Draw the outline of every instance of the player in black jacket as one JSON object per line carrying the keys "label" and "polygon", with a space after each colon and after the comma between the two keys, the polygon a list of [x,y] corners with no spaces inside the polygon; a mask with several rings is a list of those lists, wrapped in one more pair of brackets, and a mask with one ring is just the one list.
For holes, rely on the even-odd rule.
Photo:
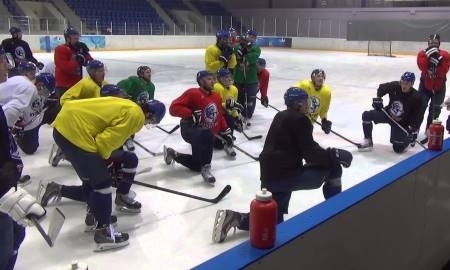
{"label": "player in black jacket", "polygon": [[[371,151],[373,148],[372,131],[373,127],[372,121],[376,124],[381,123],[388,123],[391,127],[390,141],[392,144],[394,152],[399,153],[404,152],[408,145],[414,146],[420,126],[419,117],[420,117],[421,99],[416,89],[412,88],[416,77],[413,72],[405,72],[401,77],[400,81],[396,81],[380,84],[377,93],[377,97],[373,98],[373,102],[372,106],[375,110],[364,111],[362,115],[364,138],[362,145],[358,151]],[[383,108],[383,101],[382,97],[389,94],[389,104]],[[401,125],[408,133],[399,128],[397,123]],[[385,114],[388,113],[395,123]]]}
{"label": "player in black jacket", "polygon": [[[325,200],[341,192],[341,184],[342,166],[349,167],[352,161],[352,154],[345,150],[333,148],[323,149],[312,137],[313,126],[308,116],[309,109],[308,96],[304,90],[296,87],[291,87],[286,91],[284,98],[287,109],[276,114],[273,120],[267,135],[263,150],[259,157],[260,163],[260,171],[261,187],[267,188],[271,193],[278,206],[278,223],[284,222],[283,215],[287,212],[292,191],[315,189],[322,187]],[[229,210],[217,210],[213,233],[213,242],[224,242],[229,230],[234,227],[243,230],[249,230],[249,214],[236,212]]]}
{"label": "player in black jacket", "polygon": [[40,71],[44,66],[44,64],[35,59],[29,45],[26,41],[22,40],[22,32],[20,28],[14,26],[10,28],[10,32],[12,36],[11,38],[4,39],[1,44],[6,53],[10,53],[13,58],[15,63],[10,63],[13,67],[13,69],[9,71],[8,76],[10,77],[18,75],[17,67],[21,61],[33,62]]}

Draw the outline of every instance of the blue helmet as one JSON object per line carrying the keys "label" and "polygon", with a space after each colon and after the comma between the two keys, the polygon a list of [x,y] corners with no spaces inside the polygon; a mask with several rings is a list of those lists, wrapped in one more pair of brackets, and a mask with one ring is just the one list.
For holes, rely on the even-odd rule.
{"label": "blue helmet", "polygon": [[285,103],[286,106],[290,106],[296,103],[303,101],[307,101],[308,99],[308,95],[303,89],[296,87],[289,87],[291,88],[287,89],[284,95],[284,99]]}
{"label": "blue helmet", "polygon": [[257,64],[261,66],[266,66],[266,60],[263,58],[258,58],[257,60]]}
{"label": "blue helmet", "polygon": [[14,36],[14,35],[22,32],[20,28],[18,27],[13,26],[13,28],[12,26],[9,30],[10,34]]}
{"label": "blue helmet", "polygon": [[209,76],[213,76],[214,75],[210,72],[206,70],[201,70],[203,71],[199,71],[196,76],[197,81],[200,85],[200,80],[204,78],[205,77]]}
{"label": "blue helmet", "polygon": [[401,77],[401,80],[404,81],[410,82],[413,83],[415,82],[415,74],[412,72],[407,72],[409,71],[405,72]]}
{"label": "blue helmet", "polygon": [[51,93],[54,91],[55,85],[55,77],[50,73],[41,73],[36,76],[36,83],[41,82],[42,82],[49,92]]}
{"label": "blue helmet", "polygon": [[253,36],[257,37],[258,34],[256,30],[250,29],[248,29],[246,33],[246,36]]}
{"label": "blue helmet", "polygon": [[146,113],[148,112],[152,114],[152,121],[151,119],[152,124],[157,124],[162,120],[165,115],[166,109],[165,105],[161,102],[157,100],[149,100],[149,101],[141,105],[142,110]]}
{"label": "blue helmet", "polygon": [[116,85],[112,84],[105,84],[107,85],[103,85],[100,90],[100,96],[103,97],[109,96],[120,97],[128,97],[128,96],[121,88]]}
{"label": "blue helmet", "polygon": [[21,74],[23,75],[28,72],[32,72],[36,73],[36,65],[34,63],[26,61],[22,61],[18,64],[17,68],[20,75]]}
{"label": "blue helmet", "polygon": [[216,37],[217,39],[228,38],[230,37],[230,33],[228,31],[222,30],[218,30],[216,33]]}
{"label": "blue helmet", "polygon": [[104,68],[104,64],[101,61],[97,60],[91,60],[86,67],[87,72],[90,74],[92,73],[90,72],[95,72],[96,70],[100,68]]}
{"label": "blue helmet", "polygon": [[230,75],[231,75],[231,73],[229,69],[225,68],[220,68],[217,73],[218,78],[224,77]]}
{"label": "blue helmet", "polygon": [[80,35],[79,33],[74,27],[70,26],[64,31],[64,38],[67,40],[70,36],[75,35]]}

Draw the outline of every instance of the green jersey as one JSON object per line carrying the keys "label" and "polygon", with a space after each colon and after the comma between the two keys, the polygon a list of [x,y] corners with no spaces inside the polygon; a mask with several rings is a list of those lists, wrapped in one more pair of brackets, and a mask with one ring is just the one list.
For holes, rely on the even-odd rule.
{"label": "green jersey", "polygon": [[153,83],[151,81],[147,82],[141,78],[137,76],[131,76],[126,79],[119,81],[117,84],[120,88],[124,90],[127,94],[131,96],[132,100],[136,102],[146,100],[144,99],[150,100],[154,99],[154,95],[155,87]]}
{"label": "green jersey", "polygon": [[[233,78],[236,83],[258,83],[258,79],[256,65],[257,60],[260,56],[261,50],[259,46],[253,43],[248,49],[248,53],[245,55],[243,60],[241,61],[238,60],[238,64],[236,66],[233,71]],[[242,46],[240,44],[236,46],[235,45],[234,49],[235,55],[238,50],[242,50]]]}

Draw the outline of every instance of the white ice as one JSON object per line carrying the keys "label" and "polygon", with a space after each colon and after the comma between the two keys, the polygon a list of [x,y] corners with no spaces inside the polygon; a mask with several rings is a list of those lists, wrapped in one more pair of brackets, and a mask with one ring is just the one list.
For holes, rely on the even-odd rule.
{"label": "white ice", "polygon": [[[121,249],[99,253],[93,253],[93,234],[84,232],[85,205],[64,198],[59,206],[66,216],[66,221],[53,249],[48,247],[35,228],[27,228],[27,236],[20,250],[16,269],[69,269],[70,262],[75,259],[85,263],[92,269],[188,269],[248,239],[248,233],[230,231],[228,239],[223,244],[214,244],[211,239],[214,218],[217,209],[232,209],[247,213],[251,201],[259,187],[259,164],[238,151],[236,160],[229,160],[223,151],[215,150],[212,163],[212,170],[217,180],[214,187],[206,184],[198,173],[192,172],[178,164],[167,166],[161,157],[153,157],[138,147],[136,151],[140,161],[139,169],[153,167],[151,172],[136,176],[137,180],[187,193],[213,198],[228,184],[232,186],[231,192],[216,205],[144,187],[134,186],[138,200],[143,203],[142,212],[136,215],[125,215],[117,212],[119,222],[118,229],[130,233],[130,245]],[[359,143],[363,137],[361,122],[362,111],[371,109],[371,102],[380,83],[398,80],[403,72],[412,71],[419,77],[415,56],[398,56],[394,58],[369,56],[361,53],[329,52],[263,48],[261,57],[266,58],[270,74],[269,95],[270,105],[283,110],[283,92],[298,80],[309,78],[312,69],[319,67],[326,71],[326,83],[332,87],[332,104],[327,118],[333,122],[333,131]],[[168,107],[173,99],[189,88],[196,86],[195,73],[203,68],[204,49],[187,50],[122,51],[118,52],[92,52],[94,57],[103,61],[107,66],[107,81],[113,83],[134,74],[138,65],[150,65],[153,71],[152,80],[156,87],[155,98],[161,100]],[[314,131],[315,140],[325,147],[339,147],[352,152],[354,157],[352,166],[344,170],[342,181],[344,190],[422,150],[419,146],[408,148],[404,154],[395,154],[389,142],[389,129],[387,125],[374,125],[374,152],[359,153],[355,146],[332,134],[326,136],[317,125]],[[64,160],[58,167],[52,167],[46,162],[53,141],[50,127],[42,126],[40,133],[40,146],[35,155],[22,155],[25,166],[24,173],[31,175],[32,183],[25,188],[35,194],[39,180],[56,182],[68,185],[81,183],[70,164]],[[249,141],[237,132],[236,144],[256,157],[262,149],[266,133],[276,110],[265,108],[258,103],[252,122],[252,126],[245,131],[249,136],[262,134],[264,139]],[[190,146],[182,140],[179,129],[170,136],[155,128],[148,130],[144,128],[136,135],[136,139],[154,152],[161,152],[165,144],[181,152],[190,152]],[[322,190],[318,189],[293,193],[287,219],[323,201]],[[179,119],[171,116],[167,113],[160,126],[168,130],[178,124]],[[52,60],[53,54],[35,54],[38,60]],[[446,120],[448,114],[444,109],[440,119]]]}

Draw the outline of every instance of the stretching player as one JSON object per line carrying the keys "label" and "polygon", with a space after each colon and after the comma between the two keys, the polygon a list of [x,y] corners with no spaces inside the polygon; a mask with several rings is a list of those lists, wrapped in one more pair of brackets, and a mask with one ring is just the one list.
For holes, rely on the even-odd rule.
{"label": "stretching player", "polygon": [[[137,69],[137,76],[131,76],[126,79],[122,80],[117,83],[117,86],[126,91],[126,92],[131,98],[131,99],[137,103],[144,103],[150,100],[153,100],[154,98],[155,87],[151,80],[152,70],[147,66],[139,66]],[[128,139],[125,144],[126,149],[129,151],[134,151],[135,149],[132,139]]]}
{"label": "stretching player", "polygon": [[[221,99],[217,93],[212,92],[215,78],[215,75],[205,70],[197,72],[197,82],[200,87],[188,89],[179,97],[174,100],[170,106],[169,111],[171,115],[181,118],[180,124],[182,137],[187,143],[191,144],[192,150],[192,155],[180,153],[171,148],[164,147],[164,157],[166,164],[170,164],[174,161],[194,171],[200,172],[205,182],[212,184],[215,183],[215,178],[211,172],[211,163],[213,151],[213,147],[218,149],[231,148],[233,144],[232,133],[225,120]],[[214,135],[220,136],[226,141],[225,145]],[[231,150],[226,152],[232,154]]]}
{"label": "stretching player", "polygon": [[[421,99],[416,89],[412,88],[416,77],[413,72],[405,72],[401,77],[400,81],[396,81],[380,84],[377,93],[377,97],[373,99],[372,110],[363,112],[362,117],[364,137],[364,141],[358,151],[371,151],[373,147],[372,132],[373,126],[372,121],[376,124],[381,123],[388,123],[391,127],[390,141],[392,144],[394,152],[401,153],[406,149],[408,145],[414,146],[419,128],[419,123]],[[383,109],[400,125],[408,131],[408,135],[382,111]],[[382,97],[389,94],[389,104],[383,108],[383,101]]]}
{"label": "stretching player", "polygon": [[205,52],[205,69],[211,73],[216,74],[220,68],[224,67],[226,68],[233,69],[236,65],[236,57],[233,53],[233,49],[229,44],[229,40],[230,36],[229,32],[224,30],[218,30],[216,34],[216,43],[208,46]]}
{"label": "stretching player", "polygon": [[[126,139],[141,129],[144,124],[154,124],[159,122],[163,116],[162,111],[155,112],[155,101],[151,101],[140,106],[130,100],[116,97],[101,97],[69,101],[65,103],[53,124],[54,128],[53,135],[55,141],[72,164],[77,174],[84,184],[80,187],[68,187],[64,189],[54,185],[48,187],[47,195],[65,196],[74,199],[87,202],[89,211],[94,216],[96,226],[94,238],[97,251],[120,247],[128,244],[128,234],[115,232],[111,225],[114,220],[111,219],[112,203],[112,180],[108,165],[112,163],[122,178],[118,185],[115,202],[119,209],[138,212],[142,205],[127,195],[133,181],[138,160],[135,154],[121,151],[113,152],[122,146]],[[158,101],[157,108],[161,108]]]}
{"label": "stretching player", "polygon": [[[341,184],[342,166],[349,167],[352,161],[352,154],[345,150],[333,148],[324,149],[314,140],[312,135],[313,127],[308,115],[309,106],[307,93],[303,90],[292,86],[285,93],[284,98],[287,109],[276,114],[269,129],[263,150],[260,156],[261,187],[271,191],[273,198],[277,203],[277,218],[279,223],[284,221],[283,215],[287,213],[292,191],[315,189],[322,187],[324,197],[327,199],[341,192]],[[223,242],[227,236],[228,231],[232,228],[243,230],[249,230],[249,214],[236,212],[231,210],[218,210],[214,221],[213,242]],[[302,164],[304,159],[307,164]]]}
{"label": "stretching player", "polygon": [[255,109],[256,103],[256,96],[258,89],[258,81],[256,64],[261,52],[260,47],[256,44],[257,34],[256,30],[248,30],[245,37],[240,40],[240,44],[234,47],[234,51],[236,55],[238,64],[233,71],[233,75],[236,87],[238,88],[238,102],[243,105],[245,109],[243,115],[247,122],[247,126],[250,126],[250,122],[247,120],[251,119]]}
{"label": "stretching player", "polygon": [[[228,125],[232,131],[236,130],[239,132],[243,132],[243,124],[242,120],[243,118],[241,114],[244,109],[243,106],[237,103],[238,90],[233,84],[233,80],[231,72],[228,69],[222,68],[218,71],[217,79],[218,77],[218,82],[215,83],[213,91],[217,93],[221,96],[222,106],[225,112],[225,117]],[[234,151],[233,148],[225,148],[225,151]]]}
{"label": "stretching player", "polygon": [[[0,196],[0,237],[1,241],[0,256],[0,269],[13,270],[17,259],[19,248],[25,237],[25,226],[32,224],[27,216],[32,215],[38,217],[45,215],[45,210],[40,205],[36,203],[35,199],[23,189],[16,188],[22,169],[22,162],[18,152],[17,146],[9,130],[6,117],[0,106]],[[0,86],[6,82],[9,65],[6,59],[4,50],[0,46]]]}
{"label": "stretching player", "polygon": [[425,49],[418,52],[417,59],[417,65],[421,71],[420,82],[418,92],[422,99],[422,101],[419,122],[418,121],[419,128],[423,121],[425,113],[429,103],[428,115],[425,129],[425,137],[421,139],[421,143],[426,143],[428,140],[428,128],[432,121],[433,120],[439,117],[441,110],[441,105],[444,101],[446,90],[446,74],[448,73],[450,66],[450,55],[446,50],[440,49],[440,37],[437,33],[429,36],[428,43],[428,47]]}
{"label": "stretching player", "polygon": [[304,80],[299,82],[294,86],[305,90],[309,96],[311,105],[310,112],[310,118],[314,123],[320,115],[321,121],[321,126],[323,131],[327,134],[331,133],[332,122],[327,119],[331,98],[331,91],[328,85],[324,84],[326,77],[325,71],[321,69],[314,69],[311,74],[311,80]]}

